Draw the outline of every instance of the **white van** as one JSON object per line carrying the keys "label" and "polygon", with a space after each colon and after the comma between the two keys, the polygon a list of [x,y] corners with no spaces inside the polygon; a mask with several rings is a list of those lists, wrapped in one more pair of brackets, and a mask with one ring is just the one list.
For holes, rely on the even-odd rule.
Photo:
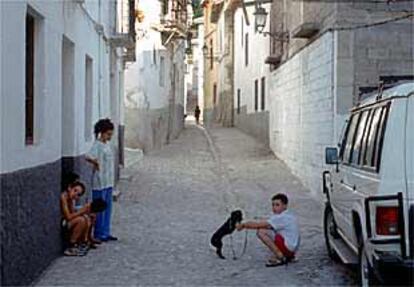
{"label": "white van", "polygon": [[324,229],[327,249],[330,256],[335,259],[340,258],[344,263],[357,264],[362,285],[367,286],[377,281],[408,285],[414,285],[414,124],[414,82],[408,82],[388,89],[369,97],[351,111],[338,147],[326,148],[326,163],[333,167],[323,172],[323,189],[326,196],[326,206],[324,214]]}

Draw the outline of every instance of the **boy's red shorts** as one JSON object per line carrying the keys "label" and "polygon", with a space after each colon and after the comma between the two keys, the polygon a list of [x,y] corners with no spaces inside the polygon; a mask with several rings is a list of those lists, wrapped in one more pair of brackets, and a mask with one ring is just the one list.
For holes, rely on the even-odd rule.
{"label": "boy's red shorts", "polygon": [[276,246],[283,254],[286,258],[292,258],[295,256],[294,252],[291,251],[286,247],[284,238],[280,234],[276,234],[274,240]]}

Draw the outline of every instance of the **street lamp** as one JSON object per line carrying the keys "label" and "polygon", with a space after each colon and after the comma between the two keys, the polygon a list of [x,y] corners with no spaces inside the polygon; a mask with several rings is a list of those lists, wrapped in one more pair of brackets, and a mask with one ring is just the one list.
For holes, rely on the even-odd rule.
{"label": "street lamp", "polygon": [[264,36],[270,36],[274,41],[288,42],[289,38],[289,33],[287,32],[274,32],[264,31],[266,25],[267,17],[268,13],[267,13],[265,8],[261,6],[264,3],[268,3],[268,0],[256,0],[256,8],[254,13],[253,14],[255,17],[255,30]]}
{"label": "street lamp", "polygon": [[255,17],[255,30],[259,32],[260,33],[262,33],[266,25],[267,17],[268,14],[265,9],[259,4],[259,6],[257,6],[255,11],[253,14]]}
{"label": "street lamp", "polygon": [[202,48],[203,53],[204,57],[207,57],[208,53],[208,48],[206,44],[204,44]]}

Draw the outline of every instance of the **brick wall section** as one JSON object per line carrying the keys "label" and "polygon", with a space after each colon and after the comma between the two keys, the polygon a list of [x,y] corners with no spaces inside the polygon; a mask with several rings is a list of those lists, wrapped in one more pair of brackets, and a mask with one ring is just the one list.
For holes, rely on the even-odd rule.
{"label": "brick wall section", "polygon": [[332,52],[333,46],[332,33],[327,33],[284,64],[272,74],[270,83],[270,147],[279,158],[286,162],[295,174],[299,176],[310,189],[315,192],[320,189],[320,173],[323,168],[324,148],[332,144],[334,129],[334,100],[332,87],[333,83],[333,71]]}

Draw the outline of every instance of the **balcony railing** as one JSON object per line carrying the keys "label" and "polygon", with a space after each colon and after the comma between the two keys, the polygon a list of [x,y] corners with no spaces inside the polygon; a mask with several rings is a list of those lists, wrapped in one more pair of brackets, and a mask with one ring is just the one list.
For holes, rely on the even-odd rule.
{"label": "balcony railing", "polygon": [[137,0],[121,0],[119,9],[118,13],[119,17],[119,23],[118,28],[116,33],[110,36],[109,40],[112,46],[116,47],[120,47],[124,49],[124,62],[131,62],[135,61],[136,30],[135,27],[136,16],[135,1]]}
{"label": "balcony railing", "polygon": [[176,30],[182,36],[186,34],[187,30],[187,22],[188,18],[187,7],[187,0],[163,0],[163,11],[161,19],[161,23],[164,27],[163,31],[167,32],[172,30]]}

